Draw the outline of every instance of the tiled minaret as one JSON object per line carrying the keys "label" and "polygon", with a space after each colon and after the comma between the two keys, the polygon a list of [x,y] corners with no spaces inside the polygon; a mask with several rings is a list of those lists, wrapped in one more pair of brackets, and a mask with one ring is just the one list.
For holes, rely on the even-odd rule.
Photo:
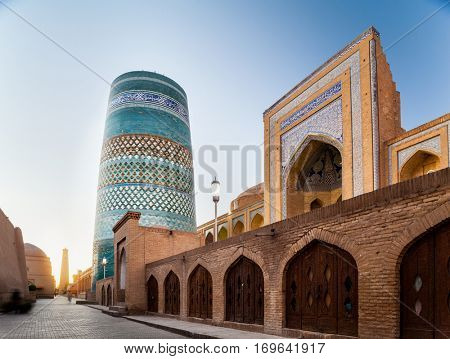
{"label": "tiled minaret", "polygon": [[93,290],[97,280],[103,278],[102,258],[107,258],[106,277],[113,276],[114,260],[112,227],[128,211],[137,211],[141,213],[140,224],[144,226],[161,226],[171,229],[192,232],[196,231],[191,140],[186,92],[176,82],[160,74],[142,71],[136,71],[123,74],[114,80],[111,87],[100,165],[93,256]]}

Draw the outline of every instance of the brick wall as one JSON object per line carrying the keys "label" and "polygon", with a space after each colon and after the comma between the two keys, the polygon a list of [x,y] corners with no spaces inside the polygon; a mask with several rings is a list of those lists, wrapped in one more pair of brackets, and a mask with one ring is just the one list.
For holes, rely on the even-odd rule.
{"label": "brick wall", "polygon": [[[287,263],[300,250],[313,240],[320,240],[342,248],[354,256],[358,269],[358,289],[359,305],[358,336],[364,338],[399,338],[400,311],[399,300],[400,291],[399,276],[401,259],[410,244],[428,230],[448,219],[450,215],[450,168],[391,186],[261,228],[235,237],[150,263],[146,264],[146,280],[153,274],[159,282],[159,314],[164,312],[164,279],[171,269],[179,276],[181,287],[181,304],[180,317],[185,320],[188,312],[187,281],[191,273],[199,263],[211,273],[213,284],[213,324],[262,331],[269,333],[309,337],[327,336],[315,333],[309,333],[284,328],[284,275]],[[248,257],[261,267],[264,277],[264,326],[230,323],[224,321],[225,292],[224,283],[227,268],[242,255]],[[141,282],[139,289],[145,298],[145,283]]]}
{"label": "brick wall", "polygon": [[125,302],[130,312],[141,311],[145,311],[147,307],[146,280],[145,279],[145,264],[159,260],[200,246],[200,236],[196,233],[177,231],[165,228],[143,227],[139,225],[140,214],[136,212],[128,212],[124,217],[114,228],[114,253],[115,273],[114,282],[116,290],[114,294],[116,303],[120,302],[118,296],[120,289],[120,256],[123,247],[126,252],[126,277]]}

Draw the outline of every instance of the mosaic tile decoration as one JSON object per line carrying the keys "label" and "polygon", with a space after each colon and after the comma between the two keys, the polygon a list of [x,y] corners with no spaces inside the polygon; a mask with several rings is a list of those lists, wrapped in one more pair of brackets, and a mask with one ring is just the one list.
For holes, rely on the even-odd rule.
{"label": "mosaic tile decoration", "polygon": [[[310,96],[331,82],[348,69],[350,69],[350,78],[351,82],[350,87],[352,114],[352,118],[353,176],[353,195],[356,196],[363,193],[362,172],[362,144],[361,121],[361,107],[359,50],[333,69],[302,92],[294,99],[269,118],[269,148],[274,149],[275,131],[275,125],[278,119],[296,107],[300,105]],[[274,178],[275,170],[275,158],[276,154],[274,150],[269,151],[269,180],[271,188],[276,188],[276,179]],[[275,193],[272,191],[269,196],[270,200],[270,220],[272,224],[275,220],[275,213],[272,206],[275,201]],[[331,66],[333,62],[328,64]]]}
{"label": "mosaic tile decoration", "polygon": [[159,79],[140,76],[135,76],[137,77],[130,77],[123,79],[114,82],[111,87],[111,90],[118,86],[120,84],[125,83],[123,82],[138,81],[147,81],[162,84],[169,87],[174,90],[179,94],[187,101],[187,98],[185,94],[176,87],[169,83],[165,81]]}
{"label": "mosaic tile decoration", "polygon": [[300,123],[285,133],[281,137],[281,161],[282,171],[283,171],[294,153],[309,134],[320,134],[331,137],[342,143],[343,139],[342,120],[342,101],[340,97],[335,100],[304,121]]}
{"label": "mosaic tile decoration", "polygon": [[280,127],[282,130],[295,122],[300,119],[305,115],[316,108],[324,102],[336,94],[340,92],[342,87],[342,83],[340,81],[334,85],[297,111],[285,120],[281,122]]}
{"label": "mosaic tile decoration", "polygon": [[378,111],[378,95],[377,73],[376,50],[376,42],[372,39],[370,42],[370,64],[371,86],[371,109],[372,117],[373,149],[373,176],[374,190],[377,190],[379,187],[379,134]]}
{"label": "mosaic tile decoration", "polygon": [[428,150],[432,152],[440,155],[441,153],[440,136],[438,135],[434,137],[416,144],[410,147],[406,148],[402,150],[397,153],[398,157],[398,169],[401,169],[402,167],[413,154],[419,150]]}
{"label": "mosaic tile decoration", "polygon": [[186,168],[171,164],[166,161],[161,161],[156,158],[137,159],[132,158],[105,162],[100,167],[99,182],[98,189],[118,183],[138,183],[153,184],[170,187],[183,192],[193,192],[193,172],[192,168]]}
{"label": "mosaic tile decoration", "polygon": [[120,209],[128,211],[129,210],[138,211],[146,209],[163,212],[167,212],[179,214],[188,218],[193,218],[195,214],[195,210],[193,200],[193,195],[173,190],[167,187],[153,185],[135,184],[126,184],[122,185],[109,186],[98,190],[97,212],[106,212]]}
{"label": "mosaic tile decoration", "polygon": [[286,201],[287,191],[287,181],[290,170],[308,144],[313,140],[330,143],[342,152],[342,144],[343,140],[342,129],[342,101],[340,97],[329,104],[306,120],[300,123],[287,132],[282,137],[282,157],[281,161],[282,169],[281,177],[282,185],[282,206],[281,210],[283,219],[287,219],[287,205]]}
{"label": "mosaic tile decoration", "polygon": [[114,137],[104,143],[101,158],[101,162],[103,162],[111,159],[142,158],[148,157],[153,158],[158,158],[179,164],[181,166],[188,167],[192,167],[192,156],[191,151],[182,145],[168,139],[157,136],[149,135],[136,135],[123,135]]}
{"label": "mosaic tile decoration", "polygon": [[129,107],[140,107],[161,108],[169,111],[180,119],[189,127],[189,118],[187,109],[177,101],[163,94],[150,91],[136,90],[131,90],[129,91],[125,91],[118,94],[111,99],[108,108],[108,115],[119,109]]}
{"label": "mosaic tile decoration", "polygon": [[[404,143],[422,136],[434,131],[443,127],[447,127],[448,139],[447,137],[448,144],[447,148],[442,150],[446,150],[450,152],[450,121],[446,121],[430,128],[426,130],[405,138],[388,146],[388,152],[389,176],[389,184],[392,184],[393,180],[392,157],[392,149]],[[447,165],[450,166],[450,157]]]}

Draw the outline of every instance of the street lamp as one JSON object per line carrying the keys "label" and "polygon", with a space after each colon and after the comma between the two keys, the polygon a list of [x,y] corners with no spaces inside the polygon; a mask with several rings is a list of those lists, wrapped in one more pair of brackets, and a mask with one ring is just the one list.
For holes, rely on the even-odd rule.
{"label": "street lamp", "polygon": [[220,182],[214,176],[214,179],[211,184],[212,193],[213,197],[213,201],[215,205],[215,213],[214,232],[214,239],[215,243],[218,239],[217,226],[217,205],[219,201],[220,196]]}
{"label": "street lamp", "polygon": [[107,260],[105,257],[102,259],[102,263],[104,274],[104,280],[106,276],[106,268]]}

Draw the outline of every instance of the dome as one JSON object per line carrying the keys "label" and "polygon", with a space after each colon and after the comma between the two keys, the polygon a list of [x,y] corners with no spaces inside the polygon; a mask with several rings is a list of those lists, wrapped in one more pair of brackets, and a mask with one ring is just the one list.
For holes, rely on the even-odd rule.
{"label": "dome", "polygon": [[29,243],[25,243],[24,245],[25,253],[26,256],[43,257],[47,257],[47,256],[43,250],[34,245]]}
{"label": "dome", "polygon": [[264,182],[262,182],[250,188],[238,195],[237,199],[240,198],[251,195],[264,195]]}

